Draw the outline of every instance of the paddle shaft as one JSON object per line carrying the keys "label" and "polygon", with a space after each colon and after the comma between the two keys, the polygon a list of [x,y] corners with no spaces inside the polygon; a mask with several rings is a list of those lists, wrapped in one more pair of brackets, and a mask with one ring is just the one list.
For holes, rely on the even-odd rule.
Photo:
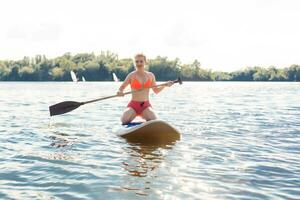
{"label": "paddle shaft", "polygon": [[[118,95],[111,95],[113,96],[109,96],[96,99],[88,101],[82,102],[71,101],[67,101],[61,102],[51,106],[49,106],[50,116],[59,115],[70,112],[76,109],[82,105],[90,103],[99,101],[116,97],[120,96]],[[162,84],[161,84],[147,88],[144,88],[137,90],[124,93],[124,95],[135,93],[139,92],[146,89],[160,87],[165,85],[168,83],[164,83]],[[180,77],[176,80],[172,81],[173,83],[177,83],[182,84]]]}
{"label": "paddle shaft", "polygon": [[[113,95],[105,97],[104,97],[88,101],[82,102],[82,105],[95,102],[103,100],[112,98],[119,97],[119,95]],[[164,84],[161,84],[147,88],[143,88],[138,90],[130,91],[123,94],[126,95],[136,93],[144,90],[147,89],[159,87],[166,85],[166,83],[162,83]],[[177,80],[173,81],[173,83],[181,82],[179,81],[181,80]]]}

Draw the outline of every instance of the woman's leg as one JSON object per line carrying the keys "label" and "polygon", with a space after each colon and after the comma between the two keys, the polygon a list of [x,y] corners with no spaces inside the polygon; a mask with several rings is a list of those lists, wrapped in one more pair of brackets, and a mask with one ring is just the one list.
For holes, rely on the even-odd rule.
{"label": "woman's leg", "polygon": [[131,122],[136,116],[136,114],[135,110],[129,107],[124,111],[122,118],[121,116],[121,120],[122,124],[126,124]]}
{"label": "woman's leg", "polygon": [[146,108],[144,111],[143,111],[141,116],[146,120],[148,121],[151,120],[157,119],[156,115],[154,111],[151,107]]}

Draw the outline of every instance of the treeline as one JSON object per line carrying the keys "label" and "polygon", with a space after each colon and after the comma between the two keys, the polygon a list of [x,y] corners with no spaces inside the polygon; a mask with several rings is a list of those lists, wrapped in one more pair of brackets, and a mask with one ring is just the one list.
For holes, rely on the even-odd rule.
{"label": "treeline", "polygon": [[[38,55],[32,58],[26,56],[21,60],[14,61],[10,60],[6,60],[0,61],[0,81],[71,81],[70,71],[73,70],[78,77],[84,77],[88,81],[112,81],[112,73],[115,73],[123,81],[128,73],[134,70],[134,64],[132,58],[119,59],[117,54],[108,52],[102,52],[98,55],[91,53],[84,53],[73,55],[67,53],[62,56],[48,60],[45,55]],[[291,65],[290,67],[281,69],[273,67],[266,68],[258,67],[249,67],[239,71],[231,72],[221,72],[208,70],[202,68],[200,62],[197,60],[190,64],[182,64],[178,58],[171,60],[166,57],[159,57],[153,59],[149,59],[147,64],[148,70],[154,73],[158,81],[162,81],[175,79],[179,76],[186,81],[300,81],[300,65]]]}

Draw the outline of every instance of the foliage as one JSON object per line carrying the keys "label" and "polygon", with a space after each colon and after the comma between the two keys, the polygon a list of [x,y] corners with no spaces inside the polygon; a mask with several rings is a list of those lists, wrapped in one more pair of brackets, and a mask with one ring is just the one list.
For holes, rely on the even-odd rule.
{"label": "foliage", "polygon": [[[0,81],[71,81],[70,72],[72,69],[81,80],[82,75],[87,81],[112,81],[112,73],[116,73],[121,80],[124,80],[128,73],[134,70],[134,64],[131,58],[119,59],[117,54],[107,51],[96,55],[93,53],[82,53],[74,55],[67,53],[59,57],[51,59],[47,59],[45,55],[37,55],[33,58],[25,57],[21,60],[11,61],[13,60],[6,60],[0,61]],[[292,65],[289,67],[280,69],[273,66],[267,68],[257,67],[248,67],[238,71],[228,72],[212,71],[201,67],[201,63],[197,60],[189,64],[184,64],[177,58],[173,60],[159,56],[153,59],[149,59],[147,65],[148,70],[154,73],[158,81],[173,80],[180,76],[184,81],[300,81],[300,65]]]}

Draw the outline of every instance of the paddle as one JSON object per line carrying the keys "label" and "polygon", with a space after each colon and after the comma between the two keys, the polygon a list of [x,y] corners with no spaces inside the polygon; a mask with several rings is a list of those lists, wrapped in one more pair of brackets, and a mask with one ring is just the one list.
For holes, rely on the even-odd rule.
{"label": "paddle", "polygon": [[[67,113],[85,104],[91,103],[99,101],[116,97],[118,97],[118,95],[111,95],[113,96],[109,96],[96,99],[88,101],[82,102],[70,101],[66,101],[59,103],[56,104],[49,107],[50,115],[51,116],[58,115],[62,114]],[[142,89],[141,89],[124,93],[124,95],[130,94],[142,91],[143,90],[148,89],[150,88],[144,88]],[[180,77],[178,77],[178,79],[171,82],[182,84],[182,81]],[[151,88],[159,87],[164,85],[167,83],[165,83],[150,87]]]}

